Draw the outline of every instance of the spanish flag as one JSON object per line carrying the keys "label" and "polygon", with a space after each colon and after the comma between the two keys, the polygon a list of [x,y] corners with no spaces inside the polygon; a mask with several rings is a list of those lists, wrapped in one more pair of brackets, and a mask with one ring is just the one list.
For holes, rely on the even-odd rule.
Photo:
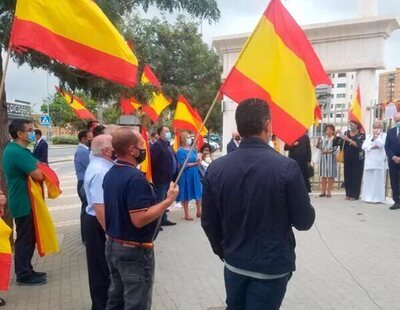
{"label": "spanish flag", "polygon": [[354,121],[358,123],[362,126],[362,113],[361,100],[360,87],[359,85],[353,97],[352,103],[349,112],[349,116],[348,114],[349,121]]}
{"label": "spanish flag", "polygon": [[[146,113],[153,122],[156,122],[164,109],[170,105],[170,101],[163,95],[161,91],[158,94],[154,92],[151,101],[147,105],[143,105],[142,108],[143,112]],[[143,74],[141,80],[141,84],[150,84],[158,88],[162,87],[158,80],[151,69],[147,64],[144,68]]]}
{"label": "spanish flag", "polygon": [[[38,253],[42,257],[46,255],[57,253],[60,251],[56,232],[53,220],[48,209],[44,199],[44,192],[42,184],[33,180],[29,176],[28,181],[28,188],[34,222],[35,233]],[[56,198],[61,194],[61,190],[59,188],[59,181],[57,175],[51,168],[44,164],[39,164],[38,167],[41,170],[45,177],[45,183],[47,187],[48,197],[51,198]]]}
{"label": "spanish flag", "polygon": [[85,106],[83,101],[77,97],[57,87],[56,88],[57,90],[60,94],[67,102],[77,117],[83,120],[87,120],[88,119],[93,120],[97,120],[96,119],[95,115],[90,112]]}
{"label": "spanish flag", "polygon": [[11,228],[0,218],[0,290],[8,290],[10,278],[11,265],[12,261],[12,252],[10,242],[10,236],[12,232]]}
{"label": "spanish flag", "polygon": [[138,60],[124,39],[106,16],[97,5],[95,1],[85,0],[17,0],[16,8],[10,42],[10,47],[23,50],[27,48],[35,50],[68,65],[126,86],[133,87],[136,83]]}
{"label": "spanish flag", "polygon": [[122,113],[125,115],[130,115],[138,110],[142,106],[139,102],[138,104],[137,100],[133,97],[129,98],[121,98],[120,102]]}
{"label": "spanish flag", "polygon": [[146,154],[146,158],[140,165],[140,169],[145,175],[147,180],[151,183],[153,182],[152,178],[151,161],[150,150],[149,141],[146,129],[143,125],[141,128],[141,134],[142,136],[145,141]]}
{"label": "spanish flag", "polygon": [[[199,132],[202,122],[201,118],[198,112],[193,108],[190,105],[185,98],[181,95],[178,99],[178,101],[173,122],[174,129],[186,130],[194,132]],[[208,132],[207,128],[204,126],[200,134],[201,136],[205,136]]]}
{"label": "spanish flag", "polygon": [[279,0],[271,0],[257,27],[246,43],[236,63],[221,88],[221,92],[234,101],[238,103],[251,98],[259,98],[268,102],[272,113],[273,132],[286,143],[291,144],[297,140],[314,122],[314,113],[317,102],[315,91],[315,87],[320,84],[332,84],[313,49],[305,34]]}

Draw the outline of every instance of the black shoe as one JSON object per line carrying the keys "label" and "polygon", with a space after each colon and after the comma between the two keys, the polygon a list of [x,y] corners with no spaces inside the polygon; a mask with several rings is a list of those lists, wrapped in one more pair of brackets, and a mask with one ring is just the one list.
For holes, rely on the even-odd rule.
{"label": "black shoe", "polygon": [[165,226],[173,226],[177,224],[171,221],[167,220],[160,225]]}
{"label": "black shoe", "polygon": [[398,203],[393,204],[389,209],[392,210],[400,209],[400,204]]}
{"label": "black shoe", "polygon": [[45,272],[39,272],[33,271],[32,274],[34,277],[40,277],[45,278],[47,277],[47,273]]}
{"label": "black shoe", "polygon": [[46,283],[47,283],[47,279],[43,277],[30,276],[22,279],[17,280],[17,285],[24,286],[33,286],[42,285]]}
{"label": "black shoe", "polygon": [[3,306],[7,305],[6,304],[6,301],[4,299],[0,298],[0,307]]}
{"label": "black shoe", "polygon": [[159,230],[159,231],[163,231],[163,229],[160,225]]}

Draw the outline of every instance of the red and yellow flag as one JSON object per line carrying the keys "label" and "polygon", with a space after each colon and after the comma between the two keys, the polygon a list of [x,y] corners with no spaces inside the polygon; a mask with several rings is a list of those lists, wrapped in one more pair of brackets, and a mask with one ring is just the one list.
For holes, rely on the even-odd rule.
{"label": "red and yellow flag", "polygon": [[[44,199],[44,191],[41,183],[35,181],[29,177],[28,180],[28,187],[34,223],[37,248],[38,252],[41,257],[47,255],[58,253],[60,250],[57,235],[53,220]],[[59,181],[56,173],[51,168],[44,164],[42,165],[39,164],[38,167],[42,172],[45,177],[45,183],[47,187],[49,198],[56,198],[61,194],[61,190],[59,188]]]}
{"label": "red and yellow flag", "polygon": [[360,87],[359,85],[353,97],[352,103],[349,112],[349,116],[348,114],[349,121],[354,121],[358,123],[362,126],[362,115],[361,100]]}
{"label": "red and yellow flag", "polygon": [[139,102],[138,104],[137,100],[133,97],[129,98],[121,98],[121,101],[120,101],[122,113],[125,115],[130,115],[138,110],[142,106]]}
{"label": "red and yellow flag", "polygon": [[[181,95],[178,99],[178,101],[173,122],[173,125],[175,129],[185,130],[192,131],[196,133],[201,129],[202,120],[199,114],[196,110],[192,108],[185,98]],[[200,134],[201,136],[205,136],[208,132],[207,128],[204,126]]]}
{"label": "red and yellow flag", "polygon": [[332,84],[313,49],[305,34],[279,0],[271,0],[271,1],[254,32],[247,41],[235,65],[221,88],[221,92],[238,103],[251,98],[259,98],[268,102],[272,113],[273,132],[286,143],[291,144],[297,140],[314,122],[314,112],[317,101],[315,94],[315,87],[320,84]]}
{"label": "red and yellow flag", "polygon": [[[161,91],[158,93],[154,92],[151,101],[146,105],[142,105],[142,111],[147,114],[152,121],[156,122],[164,109],[170,105],[170,101],[163,95]],[[143,74],[141,80],[141,84],[150,84],[158,88],[162,87],[160,83],[151,69],[147,64],[144,68]]]}
{"label": "red and yellow flag", "polygon": [[97,120],[94,114],[89,111],[85,106],[83,101],[77,97],[71,94],[64,90],[59,89],[61,88],[56,87],[57,90],[60,94],[67,102],[77,117],[83,120],[87,120],[88,119],[93,120]]}
{"label": "red and yellow flag", "polygon": [[4,291],[9,289],[9,287],[12,258],[12,252],[10,242],[10,236],[12,232],[11,228],[3,221],[0,216],[0,290]]}
{"label": "red and yellow flag", "polygon": [[23,50],[27,48],[35,50],[61,62],[106,79],[131,87],[136,84],[138,60],[121,35],[110,21],[97,5],[95,1],[83,0],[18,0],[17,2],[10,43],[11,47]]}
{"label": "red and yellow flag", "polygon": [[147,133],[146,128],[142,126],[141,129],[141,134],[143,138],[145,141],[146,155],[146,159],[140,164],[140,168],[142,172],[146,175],[146,179],[151,183],[153,182],[152,178],[151,161],[150,150],[149,141]]}

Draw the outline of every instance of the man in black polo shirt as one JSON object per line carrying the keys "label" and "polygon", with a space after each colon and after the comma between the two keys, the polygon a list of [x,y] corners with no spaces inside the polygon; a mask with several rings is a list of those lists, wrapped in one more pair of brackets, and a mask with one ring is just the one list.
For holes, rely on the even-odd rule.
{"label": "man in black polo shirt", "polygon": [[128,128],[120,128],[113,134],[112,144],[118,159],[115,164],[106,175],[103,182],[105,211],[105,221],[107,238],[106,245],[106,257],[110,272],[111,282],[106,310],[133,309],[151,309],[152,289],[154,278],[154,263],[153,240],[158,228],[158,219],[163,213],[175,200],[179,192],[177,184],[171,183],[165,200],[157,203],[153,189],[144,176],[136,167],[146,158],[145,142],[139,133]]}
{"label": "man in black polo shirt", "polygon": [[209,239],[213,250],[225,263],[225,281],[228,309],[274,310],[279,309],[286,291],[288,281],[295,268],[295,238],[292,230],[292,226],[299,230],[307,230],[312,227],[315,217],[315,212],[311,204],[301,171],[296,162],[277,153],[268,144],[271,137],[271,120],[269,107],[265,101],[258,99],[251,99],[239,104],[236,113],[237,128],[243,140],[237,150],[211,163],[207,170],[204,180],[202,225]]}

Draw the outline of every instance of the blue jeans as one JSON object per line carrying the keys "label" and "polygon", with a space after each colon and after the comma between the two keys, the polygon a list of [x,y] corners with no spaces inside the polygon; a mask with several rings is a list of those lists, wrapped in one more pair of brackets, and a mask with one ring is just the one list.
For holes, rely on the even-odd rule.
{"label": "blue jeans", "polygon": [[[170,184],[168,183],[165,183],[161,184],[157,184],[155,185],[156,191],[156,197],[157,203],[159,203],[165,199]],[[163,212],[161,223],[165,223],[168,220],[166,211]]]}
{"label": "blue jeans", "polygon": [[291,276],[291,274],[279,279],[267,280],[261,280],[241,275],[230,271],[225,267],[224,273],[227,298],[226,302],[229,310],[240,310],[244,309],[253,310],[278,310],[280,307],[286,292],[287,284]]}
{"label": "blue jeans", "polygon": [[154,278],[154,273],[155,265],[153,249],[133,248],[127,247],[108,239],[106,242],[106,257],[110,273],[111,283],[108,294],[107,310],[150,310],[152,301],[152,293]]}

